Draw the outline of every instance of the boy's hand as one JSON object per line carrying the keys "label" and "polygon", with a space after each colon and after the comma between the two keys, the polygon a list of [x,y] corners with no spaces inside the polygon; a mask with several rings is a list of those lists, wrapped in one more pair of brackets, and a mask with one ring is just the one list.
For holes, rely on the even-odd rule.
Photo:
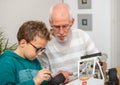
{"label": "boy's hand", "polygon": [[50,77],[51,72],[47,69],[44,69],[40,70],[34,78],[35,79],[33,79],[36,85],[40,85],[44,80],[48,80]]}

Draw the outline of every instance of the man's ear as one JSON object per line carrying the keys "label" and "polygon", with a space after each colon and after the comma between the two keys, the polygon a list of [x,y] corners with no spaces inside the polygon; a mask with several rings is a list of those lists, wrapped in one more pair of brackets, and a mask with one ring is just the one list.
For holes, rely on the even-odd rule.
{"label": "man's ear", "polygon": [[50,28],[50,32],[54,37],[54,35],[53,31],[55,30],[51,29]]}
{"label": "man's ear", "polygon": [[71,23],[71,27],[74,23],[74,18],[72,18]]}
{"label": "man's ear", "polygon": [[52,21],[50,20],[49,19],[50,27],[52,25]]}

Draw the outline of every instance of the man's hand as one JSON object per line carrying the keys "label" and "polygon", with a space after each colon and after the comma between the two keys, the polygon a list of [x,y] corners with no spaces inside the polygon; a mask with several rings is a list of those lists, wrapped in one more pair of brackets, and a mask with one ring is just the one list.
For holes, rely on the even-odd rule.
{"label": "man's hand", "polygon": [[72,76],[74,74],[71,72],[61,70],[57,73],[62,73],[65,77],[66,79],[64,83],[68,83],[70,80],[70,76]]}

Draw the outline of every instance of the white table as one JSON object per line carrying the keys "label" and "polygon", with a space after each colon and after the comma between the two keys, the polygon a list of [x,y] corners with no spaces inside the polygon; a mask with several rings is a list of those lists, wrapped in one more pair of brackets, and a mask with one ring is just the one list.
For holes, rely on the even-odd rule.
{"label": "white table", "polygon": [[[87,85],[104,85],[104,80],[100,79],[96,79],[92,77],[88,80],[87,81]],[[75,80],[65,85],[82,85],[82,81],[78,79]]]}

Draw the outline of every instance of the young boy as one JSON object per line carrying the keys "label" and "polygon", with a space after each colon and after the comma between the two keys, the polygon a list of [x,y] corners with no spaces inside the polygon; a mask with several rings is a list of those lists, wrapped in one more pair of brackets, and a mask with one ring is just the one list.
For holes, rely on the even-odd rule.
{"label": "young boy", "polygon": [[46,69],[42,69],[40,64],[36,58],[39,56],[46,50],[45,47],[50,39],[50,34],[46,27],[46,26],[43,22],[35,21],[27,21],[21,26],[17,34],[18,44],[18,46],[16,50],[15,51],[11,51],[9,50],[4,52],[0,57],[0,85],[47,85],[47,82],[43,80],[48,80],[50,77],[50,71]]}

